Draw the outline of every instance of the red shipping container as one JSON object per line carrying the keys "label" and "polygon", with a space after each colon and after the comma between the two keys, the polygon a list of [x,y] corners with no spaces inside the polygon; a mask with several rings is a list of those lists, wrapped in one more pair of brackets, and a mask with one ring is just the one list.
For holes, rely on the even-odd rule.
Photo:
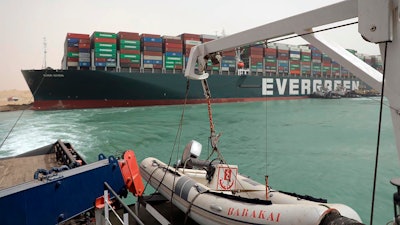
{"label": "red shipping container", "polygon": [[259,55],[263,56],[264,53],[263,48],[252,47],[251,46],[248,50],[249,55]]}
{"label": "red shipping container", "polygon": [[157,69],[161,69],[163,65],[161,64],[153,64],[153,68]]}
{"label": "red shipping container", "polygon": [[140,54],[140,50],[135,50],[125,49],[121,49],[120,52],[122,54]]}
{"label": "red shipping container", "polygon": [[153,34],[143,33],[140,35],[141,38],[146,37],[155,38],[159,38],[162,36],[158,34]]}
{"label": "red shipping container", "polygon": [[177,69],[183,69],[183,66],[181,65],[175,65],[174,68]]}
{"label": "red shipping container", "polygon": [[162,56],[162,52],[147,51],[143,51],[143,55],[154,56]]}
{"label": "red shipping container", "polygon": [[85,34],[71,33],[67,33],[67,38],[72,38],[81,39],[85,39],[90,38],[89,34]]}
{"label": "red shipping container", "polygon": [[197,34],[184,33],[179,35],[183,40],[196,40],[200,41],[201,35]]}
{"label": "red shipping container", "polygon": [[79,43],[78,47],[80,48],[89,49],[90,48],[90,44],[88,43]]}
{"label": "red shipping container", "polygon": [[164,41],[164,43],[173,44],[178,44],[182,45],[182,40],[178,39],[163,39]]}
{"label": "red shipping container", "polygon": [[165,52],[182,52],[182,48],[172,48],[166,47],[165,50]]}
{"label": "red shipping container", "polygon": [[121,61],[120,65],[121,67],[128,68],[140,68],[140,64],[128,62],[124,62],[123,64]]}
{"label": "red shipping container", "polygon": [[121,31],[117,33],[117,37],[118,35],[119,39],[128,40],[139,40],[140,38],[140,37],[139,33],[133,32],[125,32]]}
{"label": "red shipping container", "polygon": [[182,49],[183,47],[181,43],[167,43],[166,41],[165,46],[165,47],[172,48],[178,48]]}
{"label": "red shipping container", "polygon": [[265,50],[265,55],[269,55],[276,56],[277,54],[277,49],[275,48],[265,48],[264,52]]}
{"label": "red shipping container", "polygon": [[116,44],[116,39],[112,38],[94,38],[94,42],[97,43],[105,43]]}
{"label": "red shipping container", "polygon": [[262,63],[263,61],[263,56],[257,56],[251,55],[253,56],[250,56],[251,63],[252,65],[256,65],[258,63]]}
{"label": "red shipping container", "polygon": [[236,56],[236,51],[234,50],[225,50],[227,51],[223,51],[222,54],[224,56]]}
{"label": "red shipping container", "polygon": [[95,57],[95,62],[107,62],[107,58],[99,58]]}
{"label": "red shipping container", "polygon": [[300,75],[300,70],[290,70],[290,74],[296,75]]}
{"label": "red shipping container", "polygon": [[78,62],[79,60],[79,58],[77,57],[73,58],[69,57],[67,58],[67,62]]}
{"label": "red shipping container", "polygon": [[67,50],[67,52],[73,52],[76,53],[74,52],[79,52],[79,48],[77,47],[68,47]]}
{"label": "red shipping container", "polygon": [[90,38],[84,38],[86,39],[81,39],[79,40],[79,44],[90,44]]}

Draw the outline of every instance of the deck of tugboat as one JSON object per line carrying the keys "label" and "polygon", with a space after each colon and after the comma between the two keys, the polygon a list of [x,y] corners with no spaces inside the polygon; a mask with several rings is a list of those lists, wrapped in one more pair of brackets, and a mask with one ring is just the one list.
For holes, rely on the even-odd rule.
{"label": "deck of tugboat", "polygon": [[[199,225],[189,217],[175,206],[171,202],[167,200],[162,196],[158,194],[154,194],[152,195],[143,197],[142,202],[139,207],[138,216],[143,223],[144,224],[150,224],[155,225],[160,224],[164,224],[151,215],[146,209],[146,204],[150,205],[159,213],[166,219],[168,220],[168,224],[178,224],[195,225]],[[114,214],[110,213],[109,221],[113,224],[120,224],[120,221]],[[129,217],[129,224],[134,225],[139,224],[133,218]],[[115,210],[122,219],[124,209]],[[134,213],[137,205],[133,204],[128,206]]]}
{"label": "deck of tugboat", "polygon": [[16,185],[28,182],[34,180],[34,173],[38,168],[42,168],[48,170],[54,167],[60,166],[56,159],[55,153],[53,154],[48,154],[32,156],[20,157],[14,157],[2,160],[0,160],[0,190],[15,186]]}

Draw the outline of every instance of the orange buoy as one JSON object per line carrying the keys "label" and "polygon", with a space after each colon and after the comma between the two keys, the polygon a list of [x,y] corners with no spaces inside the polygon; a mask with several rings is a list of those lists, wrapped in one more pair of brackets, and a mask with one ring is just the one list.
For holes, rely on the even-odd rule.
{"label": "orange buoy", "polygon": [[238,68],[244,68],[244,63],[241,61],[237,63]]}

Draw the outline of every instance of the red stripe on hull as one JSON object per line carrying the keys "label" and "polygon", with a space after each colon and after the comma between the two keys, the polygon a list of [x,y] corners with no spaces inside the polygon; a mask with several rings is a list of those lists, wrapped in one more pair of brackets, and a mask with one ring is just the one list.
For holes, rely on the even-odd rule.
{"label": "red stripe on hull", "polygon": [[[97,108],[125,107],[149,106],[166,105],[177,105],[184,104],[184,99],[177,100],[43,100],[35,101],[32,108],[34,110],[47,110],[70,109]],[[301,99],[308,98],[308,96],[290,96],[286,97],[272,97],[250,98],[224,98],[212,99],[212,103],[221,103],[244,102],[269,101],[272,100],[288,100]],[[188,99],[186,104],[199,104],[206,103],[206,99]]]}

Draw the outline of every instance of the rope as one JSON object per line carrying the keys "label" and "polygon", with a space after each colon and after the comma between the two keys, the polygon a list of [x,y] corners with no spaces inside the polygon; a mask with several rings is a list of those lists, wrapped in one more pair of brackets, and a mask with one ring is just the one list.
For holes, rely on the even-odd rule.
{"label": "rope", "polygon": [[[6,136],[3,140],[0,145],[0,149],[1,149],[6,141],[9,137],[19,121],[26,110],[27,109],[23,109],[15,122],[9,131]],[[42,84],[43,81],[45,77],[46,76],[42,76],[41,80],[38,86],[34,92],[33,93],[32,97],[33,99],[35,95],[39,89]],[[47,68],[46,70],[44,75],[47,74]],[[33,100],[32,98],[31,100]]]}
{"label": "rope", "polygon": [[[178,144],[178,148],[179,150],[180,136],[181,138],[183,120],[184,116],[185,108],[187,101],[188,94],[190,85],[189,78],[187,81],[185,98],[179,126],[175,139],[173,149],[172,149],[168,164],[169,167],[172,161],[172,157],[176,147],[177,142]],[[157,192],[161,185],[165,177],[168,170],[168,166],[167,168],[166,166],[164,174],[159,184],[155,190],[155,192]],[[153,173],[158,169],[154,170],[150,176],[150,177],[146,183],[144,190],[145,191],[153,174]],[[171,194],[171,205],[172,203],[173,194],[174,192],[172,191]],[[175,176],[174,179],[173,183],[175,183]],[[174,187],[174,186],[173,185],[172,190],[175,188]],[[178,168],[175,168],[175,172],[176,170]],[[152,197],[148,198],[151,199]]]}
{"label": "rope", "polygon": [[379,113],[378,132],[377,140],[376,153],[375,159],[374,176],[373,184],[372,199],[371,206],[370,225],[374,224],[373,223],[374,209],[375,201],[376,189],[377,175],[379,156],[380,139],[381,135],[382,118],[383,110],[383,104],[384,90],[385,84],[384,86],[385,80],[386,65],[387,53],[387,48],[388,44],[386,41],[385,46],[384,56],[383,75],[381,89],[380,109]]}

